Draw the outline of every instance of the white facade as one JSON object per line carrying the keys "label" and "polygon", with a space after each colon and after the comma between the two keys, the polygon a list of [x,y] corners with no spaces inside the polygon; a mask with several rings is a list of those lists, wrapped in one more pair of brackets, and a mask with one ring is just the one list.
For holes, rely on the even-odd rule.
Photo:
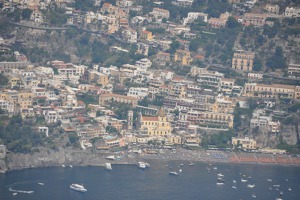
{"label": "white facade", "polygon": [[7,101],[3,100],[0,100],[0,109],[7,111],[9,113],[13,113],[14,111],[14,103],[12,102]]}
{"label": "white facade", "polygon": [[284,17],[300,17],[300,8],[288,7],[286,7],[284,15],[286,16]]}
{"label": "white facade", "polygon": [[145,58],[142,59],[138,61],[137,60],[135,65],[139,68],[136,69],[142,71],[147,71],[148,68],[151,67],[152,63],[149,59]]}
{"label": "white facade", "polygon": [[131,87],[128,92],[127,95],[128,96],[137,97],[135,98],[142,99],[148,95],[148,88],[132,87]]}

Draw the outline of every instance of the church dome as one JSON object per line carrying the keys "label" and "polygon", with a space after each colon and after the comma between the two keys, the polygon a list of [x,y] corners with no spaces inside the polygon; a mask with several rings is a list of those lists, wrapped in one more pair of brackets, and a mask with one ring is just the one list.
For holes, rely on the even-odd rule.
{"label": "church dome", "polygon": [[161,108],[160,109],[158,112],[158,116],[161,117],[166,117],[166,115],[165,111]]}

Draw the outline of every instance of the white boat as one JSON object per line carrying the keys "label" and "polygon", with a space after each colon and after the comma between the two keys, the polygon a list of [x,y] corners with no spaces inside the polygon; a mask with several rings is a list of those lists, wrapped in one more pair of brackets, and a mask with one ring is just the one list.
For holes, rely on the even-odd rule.
{"label": "white boat", "polygon": [[224,185],[225,183],[225,181],[223,179],[219,178],[218,177],[217,184],[218,185]]}
{"label": "white boat", "polygon": [[241,182],[247,182],[249,181],[245,179],[241,179]]}
{"label": "white boat", "polygon": [[272,182],[272,179],[267,179],[267,181]]}
{"label": "white boat", "polygon": [[290,191],[292,191],[292,189],[290,188],[287,189]]}
{"label": "white boat", "polygon": [[182,169],[179,169],[179,172],[182,172]]}
{"label": "white boat", "polygon": [[18,194],[17,193],[13,193],[14,196]]}
{"label": "white boat", "polygon": [[72,164],[71,166],[70,164],[70,168],[73,168]]}
{"label": "white boat", "polygon": [[45,184],[40,182],[39,181],[38,185],[42,185],[43,186]]}
{"label": "white boat", "polygon": [[76,191],[82,192],[86,192],[88,190],[86,189],[85,189],[83,185],[77,184],[72,184],[71,183],[70,188]]}
{"label": "white boat", "polygon": [[62,165],[62,167],[65,167],[65,165]]}
{"label": "white boat", "polygon": [[175,171],[170,171],[169,173],[170,175],[174,175],[177,176],[179,174]]}
{"label": "white boat", "polygon": [[217,170],[217,167],[213,167],[214,170]]}
{"label": "white boat", "polygon": [[282,200],[282,198],[276,198],[276,200]]}
{"label": "white boat", "polygon": [[140,169],[145,169],[146,167],[146,163],[142,162],[138,162],[138,164],[137,164]]}
{"label": "white boat", "polygon": [[254,194],[251,195],[253,196],[251,197],[256,198],[256,195]]}
{"label": "white boat", "polygon": [[220,173],[216,175],[220,176],[218,177],[223,177],[224,175]]}
{"label": "white boat", "polygon": [[233,183],[236,183],[236,180],[233,180]]}
{"label": "white boat", "polygon": [[106,159],[111,160],[115,160],[116,159],[114,155],[110,156],[107,156]]}
{"label": "white boat", "polygon": [[111,163],[105,163],[105,169],[108,170],[112,170],[112,168]]}
{"label": "white boat", "polygon": [[237,187],[236,186],[232,186],[233,189],[237,189]]}
{"label": "white boat", "polygon": [[255,184],[248,184],[247,187],[250,188],[254,188],[255,186]]}

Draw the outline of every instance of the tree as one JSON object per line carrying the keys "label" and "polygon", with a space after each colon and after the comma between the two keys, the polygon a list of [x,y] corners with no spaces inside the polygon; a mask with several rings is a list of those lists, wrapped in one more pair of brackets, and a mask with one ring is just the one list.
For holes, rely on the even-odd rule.
{"label": "tree", "polygon": [[4,74],[0,73],[0,88],[2,88],[8,85],[9,80],[8,79]]}
{"label": "tree", "polygon": [[253,70],[256,71],[260,71],[262,67],[262,63],[260,59],[259,58],[258,59],[256,55],[253,62]]}
{"label": "tree", "polygon": [[226,26],[229,28],[235,28],[240,26],[240,24],[238,22],[234,17],[230,16],[227,21]]}
{"label": "tree", "polygon": [[282,47],[278,46],[277,46],[275,50],[275,53],[267,60],[266,65],[266,66],[270,68],[275,69],[281,68],[281,69],[286,67],[286,61],[284,57]]}
{"label": "tree", "polygon": [[28,8],[24,9],[22,12],[22,16],[23,20],[30,20],[31,14],[32,14],[32,10]]}
{"label": "tree", "polygon": [[170,46],[169,52],[172,54],[174,54],[178,48],[179,48],[180,44],[178,41],[174,40],[173,40]]}

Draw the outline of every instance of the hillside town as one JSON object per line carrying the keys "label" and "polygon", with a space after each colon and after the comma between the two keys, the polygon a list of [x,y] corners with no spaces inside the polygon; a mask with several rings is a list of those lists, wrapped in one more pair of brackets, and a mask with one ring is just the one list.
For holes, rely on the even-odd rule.
{"label": "hillside town", "polygon": [[[192,150],[203,149],[274,153],[274,154],[299,153],[300,91],[299,27],[300,21],[300,6],[293,1],[239,0],[217,1],[183,0],[153,1],[133,0],[96,0],[90,1],[56,0],[11,0],[1,2],[1,15],[12,18],[7,23],[10,27],[0,26],[12,32],[1,33],[0,42],[0,103],[1,131],[0,136],[1,152],[29,153],[41,145],[54,149],[65,148],[74,148],[99,152],[133,151],[142,154],[158,154],[161,149],[175,149],[179,147]],[[61,38],[77,41],[75,54],[74,46],[62,45],[66,49],[61,52],[57,46]],[[21,36],[15,32],[32,31],[31,40],[22,37],[30,37],[25,32]],[[52,41],[56,34],[60,35],[55,44],[42,42]],[[225,4],[216,11],[213,2]],[[31,132],[40,135],[40,139],[35,141]],[[63,21],[51,16],[55,12]],[[9,136],[11,130],[17,133]],[[36,51],[31,47],[37,46]]]}

